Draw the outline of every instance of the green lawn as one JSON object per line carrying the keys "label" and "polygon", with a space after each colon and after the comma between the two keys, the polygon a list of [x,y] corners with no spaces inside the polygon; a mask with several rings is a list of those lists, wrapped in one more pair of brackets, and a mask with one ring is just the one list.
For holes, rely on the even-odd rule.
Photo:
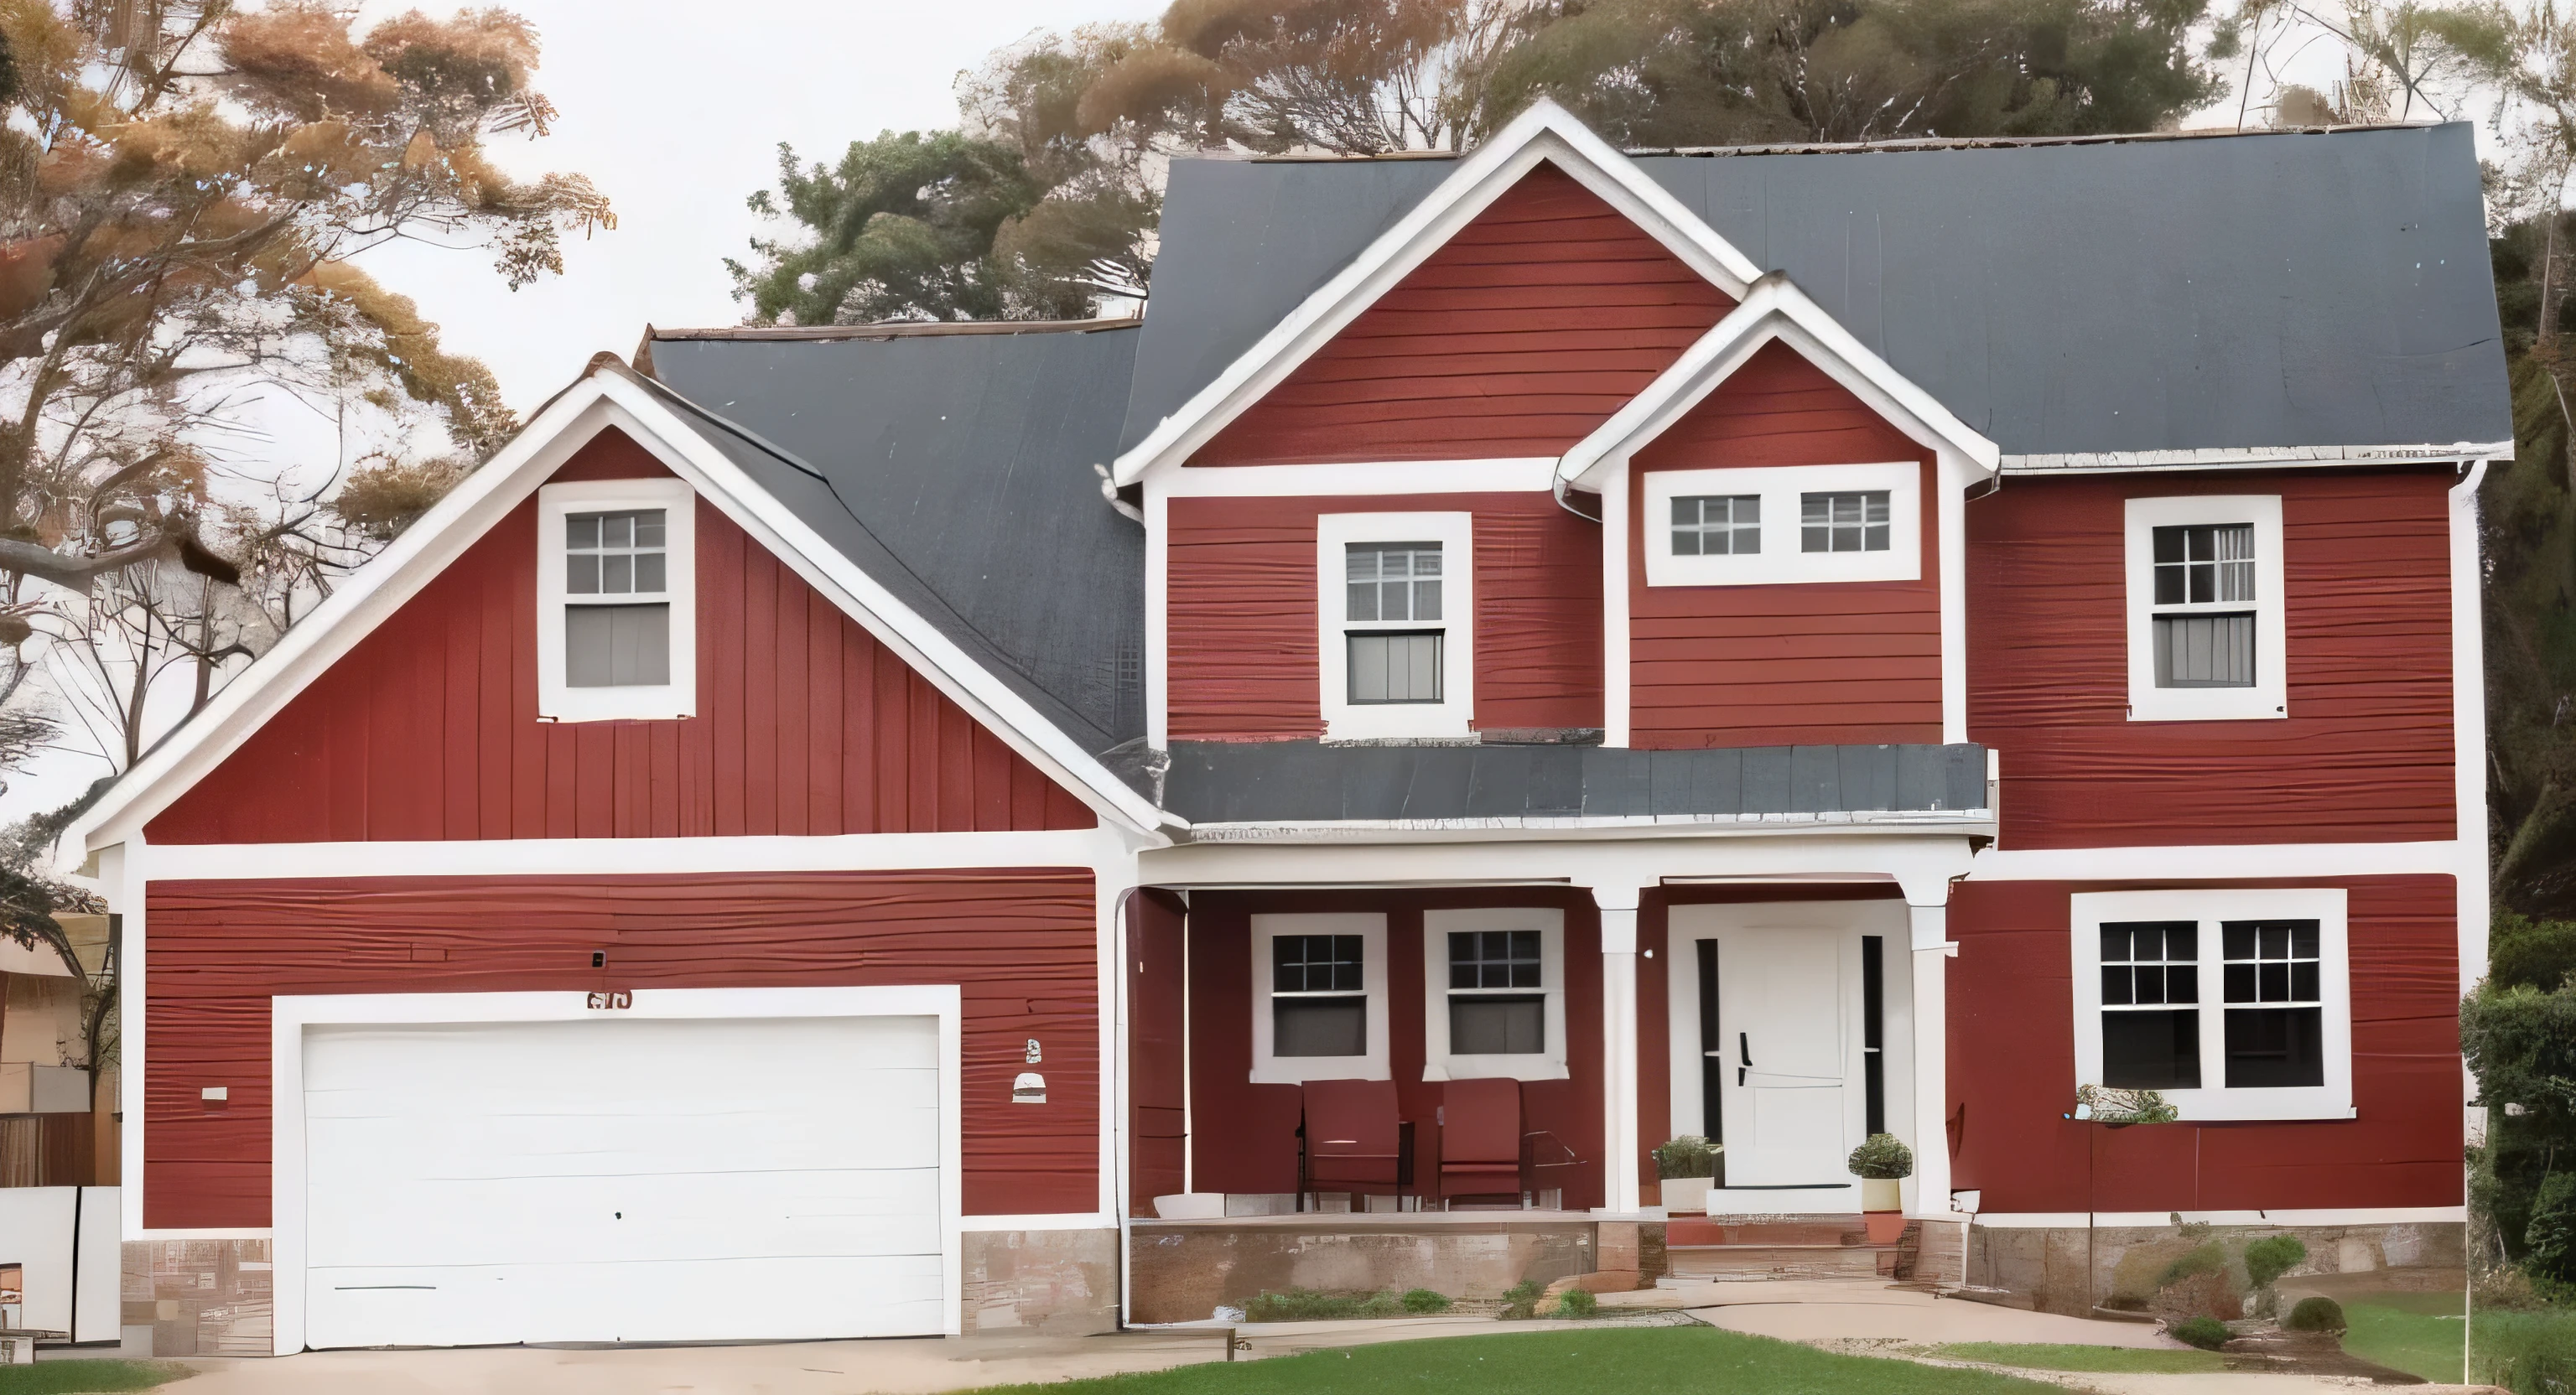
{"label": "green lawn", "polygon": [[2473,1380],[2510,1386],[2519,1395],[2543,1395],[2553,1383],[2562,1392],[2571,1376],[2576,1376],[2576,1308],[2561,1307],[2534,1311],[2482,1309],[2475,1314],[2471,1339],[2473,1344]]}
{"label": "green lawn", "polygon": [[2463,1380],[2464,1294],[2454,1291],[2418,1293],[2375,1293],[2346,1300],[2343,1307],[2349,1327],[2341,1342],[2345,1351],[2356,1357],[2422,1377],[2432,1383],[2459,1383]]}
{"label": "green lawn", "polygon": [[1991,1364],[2058,1371],[2124,1373],[2188,1374],[2222,1372],[2226,1369],[2224,1358],[2218,1353],[2198,1350],[2149,1349],[2070,1344],[2026,1344],[1976,1342],[1947,1344],[1932,1349],[1932,1356]]}
{"label": "green lawn", "polygon": [[112,1359],[46,1360],[27,1366],[12,1365],[0,1366],[0,1395],[73,1395],[85,1392],[123,1392],[148,1390],[192,1374],[187,1368],[176,1363]]}
{"label": "green lawn", "polygon": [[1518,1333],[1395,1342],[1247,1362],[1202,1364],[1148,1374],[990,1388],[979,1395],[1045,1392],[1050,1395],[1307,1395],[1319,1390],[1395,1391],[1471,1395],[1633,1395],[1637,1391],[1722,1389],[1733,1395],[1876,1395],[1899,1389],[1910,1395],[2061,1395],[2055,1387],[1991,1373],[1908,1364],[1898,1373],[1887,1360],[1831,1355],[1801,1345],[1698,1327],[1668,1327]]}

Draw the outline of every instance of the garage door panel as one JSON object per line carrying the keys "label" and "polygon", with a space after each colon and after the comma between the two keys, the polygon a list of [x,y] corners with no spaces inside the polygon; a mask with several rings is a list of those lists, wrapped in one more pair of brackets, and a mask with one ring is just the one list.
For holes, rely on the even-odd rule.
{"label": "garage door panel", "polygon": [[[482,1345],[547,1341],[692,1341],[907,1335],[941,1330],[940,1260],[935,1255],[856,1258],[814,1258],[633,1263],[456,1266],[425,1273],[414,1267],[308,1269],[308,1325],[314,1346]],[[728,1302],[725,1295],[757,1285],[764,1298],[757,1306]]]}
{"label": "garage door panel", "polygon": [[934,1333],[944,1328],[943,1228],[941,1083],[935,1018],[634,1019],[604,1017],[576,1021],[310,1027],[305,1041],[307,1341],[314,1346],[435,1345],[530,1341],[699,1340]]}

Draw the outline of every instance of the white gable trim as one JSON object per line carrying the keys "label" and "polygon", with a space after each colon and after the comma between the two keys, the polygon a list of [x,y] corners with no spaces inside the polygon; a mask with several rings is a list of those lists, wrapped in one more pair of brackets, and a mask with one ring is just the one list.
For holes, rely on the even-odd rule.
{"label": "white gable trim", "polygon": [[1558,487],[1597,490],[1606,463],[1629,455],[1664,432],[1716,390],[1762,348],[1775,341],[1788,344],[1927,449],[1964,461],[1990,476],[2000,468],[1997,446],[1968,427],[1932,396],[1903,377],[1845,329],[1781,272],[1762,276],[1740,303],[1642,392],[1560,459]]}
{"label": "white gable trim", "polygon": [[431,509],[195,716],[142,759],[69,831],[76,847],[97,849],[140,837],[142,827],[207,775],[364,638],[415,596],[601,431],[614,427],[631,437],[977,720],[1106,818],[1148,839],[1183,822],[1155,808],[930,624],[823,540],[647,388],[608,369],[592,373],[557,397],[512,442]]}
{"label": "white gable trim", "polygon": [[1541,100],[1479,147],[1413,209],[1144,439],[1118,458],[1112,478],[1121,486],[1135,482],[1150,469],[1183,461],[1270,392],[1293,371],[1539,164],[1552,163],[1621,213],[1713,284],[1739,300],[1761,273],[1757,267],[1644,172],[1552,101]]}

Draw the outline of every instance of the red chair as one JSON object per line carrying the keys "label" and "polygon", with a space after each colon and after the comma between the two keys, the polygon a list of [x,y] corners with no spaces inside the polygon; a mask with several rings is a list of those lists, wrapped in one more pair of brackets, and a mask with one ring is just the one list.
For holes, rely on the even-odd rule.
{"label": "red chair", "polygon": [[1470,1198],[1504,1198],[1517,1205],[1525,1189],[1522,1172],[1523,1137],[1520,1081],[1512,1079],[1453,1080],[1445,1085],[1441,1119],[1440,1193],[1444,1200]]}
{"label": "red chair", "polygon": [[1330,1080],[1306,1082],[1302,1087],[1302,1106],[1299,1210],[1309,1192],[1342,1192],[1357,1195],[1402,1195],[1412,1184],[1410,1125],[1401,1120],[1397,1089],[1392,1081]]}

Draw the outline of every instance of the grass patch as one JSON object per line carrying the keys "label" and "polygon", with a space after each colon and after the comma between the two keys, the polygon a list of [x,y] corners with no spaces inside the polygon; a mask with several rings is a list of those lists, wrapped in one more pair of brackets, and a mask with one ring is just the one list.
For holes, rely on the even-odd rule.
{"label": "grass patch", "polygon": [[1974,1342],[1946,1344],[1933,1349],[1931,1355],[1943,1358],[2043,1370],[2115,1373],[2190,1374],[2224,1372],[2225,1357],[2209,1351],[2110,1347],[2078,1344],[2045,1344]]}
{"label": "grass patch", "polygon": [[2343,1310],[2348,1326],[2340,1344],[2349,1354],[2438,1383],[2460,1383],[2463,1379],[2463,1294],[2455,1292],[2374,1294],[2348,1302]]}
{"label": "grass patch", "polygon": [[1828,1354],[1798,1344],[1697,1327],[1550,1331],[1396,1342],[1248,1362],[1199,1364],[1162,1372],[986,1389],[982,1395],[1310,1395],[1319,1390],[1402,1391],[1417,1395],[1631,1395],[1640,1390],[1722,1390],[1737,1395],[1878,1395],[1899,1389],[1909,1395],[2062,1395],[2054,1386],[1986,1372],[1905,1363],[1899,1372],[1889,1360]]}
{"label": "grass patch", "polygon": [[84,1395],[88,1392],[123,1392],[148,1390],[193,1374],[187,1367],[175,1363],[110,1358],[46,1360],[30,1366],[0,1366],[0,1395]]}
{"label": "grass patch", "polygon": [[2523,1311],[2482,1308],[2475,1315],[2472,1333],[2472,1380],[2506,1386],[2520,1395],[2554,1395],[2576,1380],[2576,1308],[2558,1307]]}

